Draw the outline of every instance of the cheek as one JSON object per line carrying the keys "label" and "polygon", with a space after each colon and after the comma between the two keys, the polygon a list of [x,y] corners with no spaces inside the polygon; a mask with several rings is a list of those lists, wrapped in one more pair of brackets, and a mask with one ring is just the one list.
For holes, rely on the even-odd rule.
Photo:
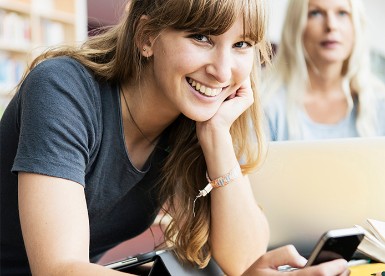
{"label": "cheek", "polygon": [[302,37],[304,45],[308,44],[309,45],[313,43],[318,41],[320,36],[322,36],[323,32],[321,23],[312,21],[308,23],[303,31]]}
{"label": "cheek", "polygon": [[159,51],[159,50],[155,53],[154,64],[154,70],[158,71],[158,75],[159,74],[165,75],[166,73],[175,76],[175,74],[179,75],[183,75],[188,74],[194,71],[201,66],[203,62],[207,59],[202,53],[198,51],[194,48],[184,44],[179,44],[172,47],[165,47]]}
{"label": "cheek", "polygon": [[313,37],[311,32],[307,30],[305,30],[303,34],[303,40],[304,44],[308,44],[313,41]]}
{"label": "cheek", "polygon": [[352,27],[348,28],[347,28],[345,36],[346,41],[350,42],[349,43],[350,48],[353,48],[354,43],[355,39],[355,33]]}
{"label": "cheek", "polygon": [[309,50],[308,48],[309,44],[312,40],[310,36],[309,37],[309,32],[305,30],[302,37],[302,42],[305,49],[306,50],[308,51]]}
{"label": "cheek", "polygon": [[311,32],[309,33],[304,33],[303,40],[303,50],[310,56],[317,52],[318,48],[318,40]]}
{"label": "cheek", "polygon": [[233,75],[234,79],[242,81],[249,77],[250,76],[255,57],[253,53],[252,55],[248,55],[237,60],[236,66],[234,67],[233,71]]}

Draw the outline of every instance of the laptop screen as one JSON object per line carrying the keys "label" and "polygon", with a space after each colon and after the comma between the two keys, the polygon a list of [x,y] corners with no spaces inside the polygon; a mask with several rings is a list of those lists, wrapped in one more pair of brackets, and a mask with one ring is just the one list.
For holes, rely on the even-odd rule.
{"label": "laptop screen", "polygon": [[291,141],[271,142],[265,161],[256,172],[249,176],[252,186],[254,196],[263,209],[270,225],[271,237],[269,245],[269,249],[288,244],[294,244],[302,255],[308,256],[321,235],[328,230],[352,227],[357,224],[366,225],[366,218],[385,220],[385,138],[348,138],[332,140],[300,141]]}

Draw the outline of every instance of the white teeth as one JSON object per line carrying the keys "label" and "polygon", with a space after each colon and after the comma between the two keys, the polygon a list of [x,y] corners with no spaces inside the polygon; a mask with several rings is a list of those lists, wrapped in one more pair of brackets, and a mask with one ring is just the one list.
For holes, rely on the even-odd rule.
{"label": "white teeth", "polygon": [[220,88],[213,88],[207,87],[204,85],[200,83],[196,82],[196,81],[189,78],[188,81],[191,85],[193,87],[198,91],[203,94],[209,96],[218,96],[222,89]]}

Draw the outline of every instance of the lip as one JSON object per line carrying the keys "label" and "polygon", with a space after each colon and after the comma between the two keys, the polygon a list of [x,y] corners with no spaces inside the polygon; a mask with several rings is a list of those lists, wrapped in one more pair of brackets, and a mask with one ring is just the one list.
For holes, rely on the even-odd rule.
{"label": "lip", "polygon": [[[191,90],[192,89],[196,93],[203,97],[208,98],[217,98],[221,93],[222,95],[223,91],[228,87],[221,87],[208,85],[205,83],[201,82],[189,77],[186,77],[185,79]],[[215,89],[216,91],[216,95],[212,95],[205,93],[201,93],[203,92],[197,90],[195,86],[195,84],[194,85],[191,83],[195,82],[194,83],[199,83],[199,87],[203,86],[207,89],[209,89],[214,92]]]}
{"label": "lip", "polygon": [[201,84],[206,86],[207,87],[214,89],[223,89],[227,86],[213,86],[209,85],[206,83],[202,82],[190,77],[186,77],[187,82],[189,80],[190,80],[198,82]]}
{"label": "lip", "polygon": [[320,45],[325,48],[333,48],[341,44],[340,43],[340,42],[336,40],[323,40],[325,41],[321,41]]}
{"label": "lip", "polygon": [[217,102],[219,100],[221,101],[224,96],[224,95],[228,94],[227,89],[230,86],[226,86],[221,88],[222,90],[218,95],[214,96],[209,96],[197,91],[188,81],[189,78],[185,78],[187,86],[191,92],[200,102],[210,104]]}

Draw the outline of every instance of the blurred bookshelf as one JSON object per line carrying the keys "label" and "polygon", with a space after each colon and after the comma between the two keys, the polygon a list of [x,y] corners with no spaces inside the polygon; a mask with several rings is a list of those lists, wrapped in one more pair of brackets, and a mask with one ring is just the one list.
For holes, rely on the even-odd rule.
{"label": "blurred bookshelf", "polygon": [[0,118],[14,93],[14,88],[20,80],[30,61],[40,53],[50,47],[57,46],[62,44],[71,45],[82,43],[87,37],[87,0],[0,0]]}

